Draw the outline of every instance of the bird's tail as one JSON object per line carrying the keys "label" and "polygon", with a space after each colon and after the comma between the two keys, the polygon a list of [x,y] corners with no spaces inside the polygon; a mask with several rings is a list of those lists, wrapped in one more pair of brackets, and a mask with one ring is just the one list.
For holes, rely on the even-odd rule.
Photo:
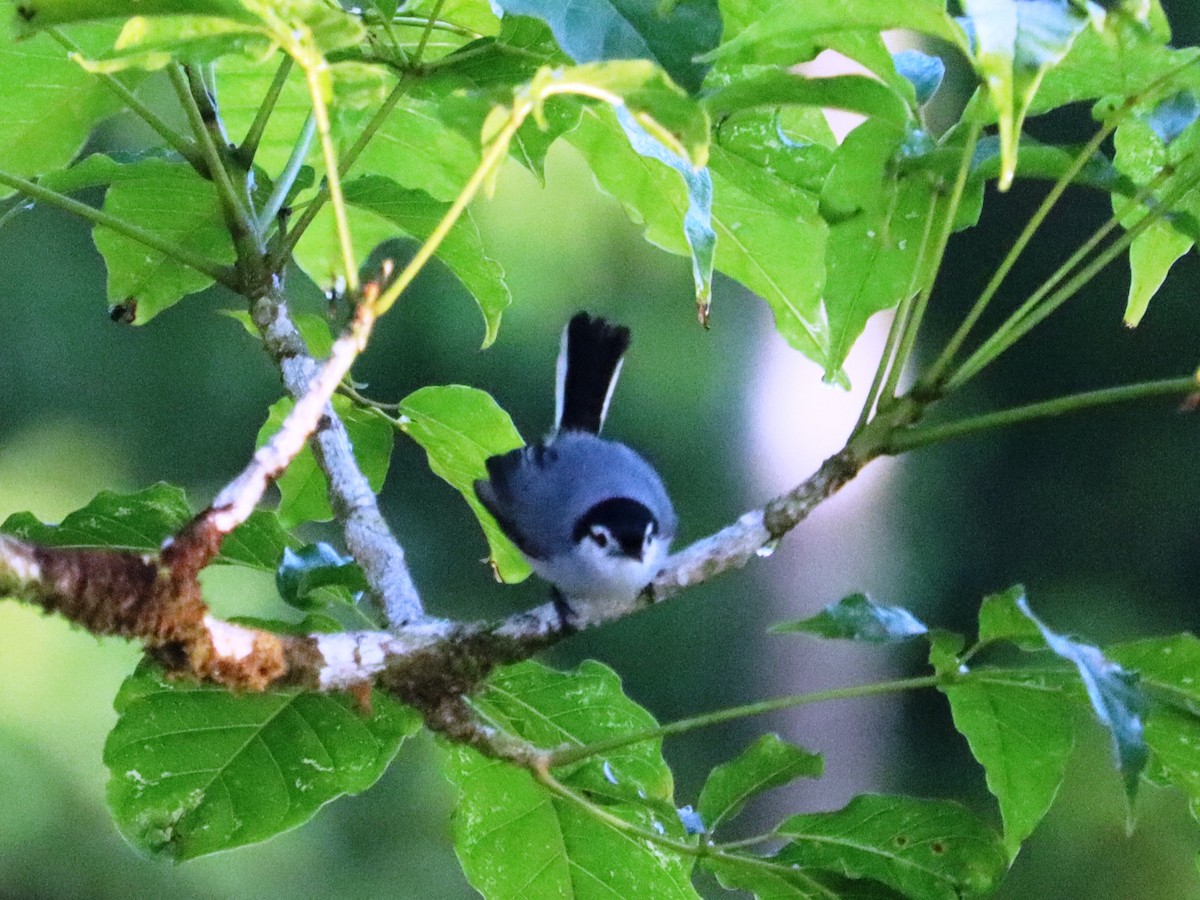
{"label": "bird's tail", "polygon": [[555,431],[576,430],[597,434],[601,430],[621,367],[623,355],[629,346],[631,338],[629,329],[581,312],[572,318],[564,329],[557,369],[556,418]]}

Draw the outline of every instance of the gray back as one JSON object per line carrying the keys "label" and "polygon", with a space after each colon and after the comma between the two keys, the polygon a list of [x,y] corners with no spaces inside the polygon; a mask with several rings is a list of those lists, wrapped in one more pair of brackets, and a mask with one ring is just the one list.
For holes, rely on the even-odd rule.
{"label": "gray back", "polygon": [[675,513],[660,477],[650,465],[631,448],[584,432],[568,431],[542,445],[529,446],[499,459],[500,465],[489,465],[491,481],[477,483],[478,496],[497,518],[519,533],[521,548],[535,558],[546,558],[567,552],[572,547],[574,525],[593,505],[614,497],[624,497],[643,503],[657,519],[661,535],[669,540],[678,526]]}

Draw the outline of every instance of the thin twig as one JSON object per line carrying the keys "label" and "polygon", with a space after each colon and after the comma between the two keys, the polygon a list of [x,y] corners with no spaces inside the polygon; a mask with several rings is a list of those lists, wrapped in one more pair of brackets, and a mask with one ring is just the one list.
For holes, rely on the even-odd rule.
{"label": "thin twig", "polygon": [[359,290],[358,262],[354,250],[344,196],[342,191],[338,157],[333,141],[329,116],[323,95],[319,67],[314,64],[308,64],[304,68],[326,172],[325,182],[333,208],[336,229],[347,288],[353,294]]}
{"label": "thin twig", "polygon": [[136,241],[173,259],[207,276],[216,282],[235,290],[238,286],[238,279],[232,269],[178,244],[173,243],[131,222],[112,215],[15,175],[0,170],[0,183],[12,188],[33,200],[54,206]]}
{"label": "thin twig", "polygon": [[1177,378],[1113,387],[1056,398],[1015,408],[988,413],[949,423],[919,426],[898,432],[892,436],[888,450],[892,453],[904,452],[944,441],[975,434],[999,427],[1029,422],[1109,405],[1162,396],[1183,396],[1200,393],[1200,385],[1194,376]]}
{"label": "thin twig", "polygon": [[263,135],[280,96],[285,86],[293,64],[292,58],[284,53],[270,85],[243,140],[235,152],[244,167],[249,168],[253,163]]}
{"label": "thin twig", "polygon": [[[109,73],[97,72],[96,77],[132,111],[138,116],[201,175],[208,177],[206,163],[194,144],[176,131],[144,103],[117,78]],[[84,56],[82,49],[57,27],[45,29],[49,36],[70,52],[80,57]]]}
{"label": "thin twig", "polygon": [[[1169,176],[1169,170],[1163,170],[1129,199],[1053,272],[983,343],[953,372],[944,378],[946,391],[961,387],[1029,331],[1070,298],[1152,223],[1170,212],[1167,202],[1158,204],[1144,216],[1145,225],[1139,223],[1076,275],[1069,284],[1075,288],[1055,290],[1062,281],[1136,208],[1142,204]],[[1171,205],[1185,192],[1171,195]]]}
{"label": "thin twig", "polygon": [[261,232],[265,233],[281,209],[294,184],[310,148],[315,128],[315,120],[311,112],[306,119],[288,160],[276,181],[270,196],[258,215],[258,227]]}
{"label": "thin twig", "polygon": [[[344,178],[367,145],[375,135],[407,91],[409,83],[408,78],[401,78],[368,122],[354,143],[341,157],[339,175]],[[274,256],[274,266],[279,269],[285,263],[300,239],[329,199],[329,190],[327,183],[322,186],[290,229],[279,249]]]}
{"label": "thin twig", "polygon": [[968,132],[958,170],[946,207],[943,223],[932,256],[927,260],[921,260],[925,265],[925,275],[922,287],[913,306],[911,314],[905,323],[896,357],[881,394],[882,400],[886,401],[896,396],[897,387],[902,370],[912,355],[921,326],[951,234],[965,188],[981,129],[981,124],[977,118],[972,118],[968,126]]}

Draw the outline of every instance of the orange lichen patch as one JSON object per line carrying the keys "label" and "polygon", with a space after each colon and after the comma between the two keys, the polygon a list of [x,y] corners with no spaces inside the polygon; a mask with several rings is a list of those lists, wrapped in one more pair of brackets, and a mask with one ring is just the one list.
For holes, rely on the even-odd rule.
{"label": "orange lichen patch", "polygon": [[203,621],[205,628],[205,637],[188,645],[188,664],[196,676],[239,690],[263,691],[286,675],[288,668],[285,658],[285,638],[269,632],[248,628],[206,616]]}

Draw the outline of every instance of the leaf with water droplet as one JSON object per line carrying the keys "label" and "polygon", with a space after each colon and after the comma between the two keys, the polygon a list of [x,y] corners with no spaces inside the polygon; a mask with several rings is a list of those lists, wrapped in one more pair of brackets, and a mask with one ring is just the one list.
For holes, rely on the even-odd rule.
{"label": "leaf with water droplet", "polygon": [[900,607],[877,604],[864,594],[854,594],[808,618],[775,625],[770,629],[772,633],[804,632],[823,637],[877,643],[901,641],[926,634],[927,627],[906,610]]}

